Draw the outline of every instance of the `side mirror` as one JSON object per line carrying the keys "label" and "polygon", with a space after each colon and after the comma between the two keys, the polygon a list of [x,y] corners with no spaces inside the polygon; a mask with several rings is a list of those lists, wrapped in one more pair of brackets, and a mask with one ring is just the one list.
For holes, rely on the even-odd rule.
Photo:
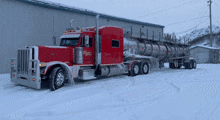
{"label": "side mirror", "polygon": [[85,38],[85,46],[88,47],[89,47],[89,36],[86,35]]}

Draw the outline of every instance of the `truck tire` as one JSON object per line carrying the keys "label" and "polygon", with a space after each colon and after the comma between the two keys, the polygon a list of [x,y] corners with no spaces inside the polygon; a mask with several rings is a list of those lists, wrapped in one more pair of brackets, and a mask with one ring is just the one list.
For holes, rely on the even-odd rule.
{"label": "truck tire", "polygon": [[192,69],[193,68],[192,64],[193,66],[192,61],[189,62],[185,63],[185,69]]}
{"label": "truck tire", "polygon": [[139,63],[137,62],[133,64],[131,68],[130,74],[131,76],[135,76],[139,74],[140,70]]}
{"label": "truck tire", "polygon": [[174,64],[175,63],[169,63],[169,68],[173,69],[175,67]]}
{"label": "truck tire", "polygon": [[189,69],[193,69],[193,61],[190,61],[189,64]]}
{"label": "truck tire", "polygon": [[64,70],[60,67],[55,67],[57,68],[54,68],[49,76],[50,84],[50,89],[53,91],[60,88],[64,85],[65,79],[65,74]]}
{"label": "truck tire", "polygon": [[179,64],[178,64],[178,67],[177,68],[179,69],[183,66]]}
{"label": "truck tire", "polygon": [[147,62],[145,62],[141,64],[140,67],[140,74],[148,74],[149,70],[149,66]]}
{"label": "truck tire", "polygon": [[188,63],[184,63],[185,69],[189,69],[189,63],[187,62]]}
{"label": "truck tire", "polygon": [[196,69],[197,65],[196,61],[193,61],[193,69]]}

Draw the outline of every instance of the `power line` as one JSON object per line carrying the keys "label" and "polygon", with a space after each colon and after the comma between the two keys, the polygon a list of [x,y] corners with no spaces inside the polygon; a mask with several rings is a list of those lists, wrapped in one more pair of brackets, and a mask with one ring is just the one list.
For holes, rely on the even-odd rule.
{"label": "power line", "polygon": [[144,15],[138,17],[136,18],[140,18],[148,16],[154,14],[161,13],[174,8],[180,7],[184,6],[182,5],[185,4],[185,5],[196,1],[196,0],[193,1],[191,0],[187,2],[182,4],[175,6],[168,8],[160,10],[161,11],[154,12]]}
{"label": "power line", "polygon": [[219,8],[219,7],[214,0],[215,5]]}
{"label": "power line", "polygon": [[170,26],[171,25],[183,23],[195,20],[202,18],[209,17],[207,16],[202,16],[204,17],[200,17],[189,20],[182,21],[180,22],[172,23],[164,26]]}
{"label": "power line", "polygon": [[176,36],[178,34],[182,34],[190,31],[195,29],[200,25],[205,22],[208,18],[206,19],[198,24],[199,25],[194,26],[194,27],[187,30],[176,33],[175,32]]}

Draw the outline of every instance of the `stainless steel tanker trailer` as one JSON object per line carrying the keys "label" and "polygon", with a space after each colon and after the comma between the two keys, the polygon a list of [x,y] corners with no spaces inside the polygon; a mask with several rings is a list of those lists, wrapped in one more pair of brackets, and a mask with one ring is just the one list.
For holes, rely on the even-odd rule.
{"label": "stainless steel tanker trailer", "polygon": [[[182,67],[183,66],[187,69],[195,69],[196,67],[196,59],[195,59],[192,57],[190,57],[189,45],[179,44],[177,44],[169,42],[165,42],[157,41],[142,39],[138,39],[132,38],[134,39],[128,38],[124,38],[124,57],[125,61],[130,60],[137,60],[135,59],[143,60],[148,59],[148,63],[150,67],[151,68],[160,67],[160,68],[164,66],[164,63],[169,63],[169,67],[173,69],[178,69]],[[134,74],[132,73],[132,75],[136,75]]]}

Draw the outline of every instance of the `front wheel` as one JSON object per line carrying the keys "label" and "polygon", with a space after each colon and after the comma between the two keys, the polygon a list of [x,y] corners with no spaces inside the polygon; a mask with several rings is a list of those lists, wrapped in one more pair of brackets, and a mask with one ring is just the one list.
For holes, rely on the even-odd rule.
{"label": "front wheel", "polygon": [[64,85],[65,79],[65,74],[64,70],[60,67],[55,67],[57,68],[54,68],[49,77],[50,81],[50,89],[53,91],[60,88]]}

